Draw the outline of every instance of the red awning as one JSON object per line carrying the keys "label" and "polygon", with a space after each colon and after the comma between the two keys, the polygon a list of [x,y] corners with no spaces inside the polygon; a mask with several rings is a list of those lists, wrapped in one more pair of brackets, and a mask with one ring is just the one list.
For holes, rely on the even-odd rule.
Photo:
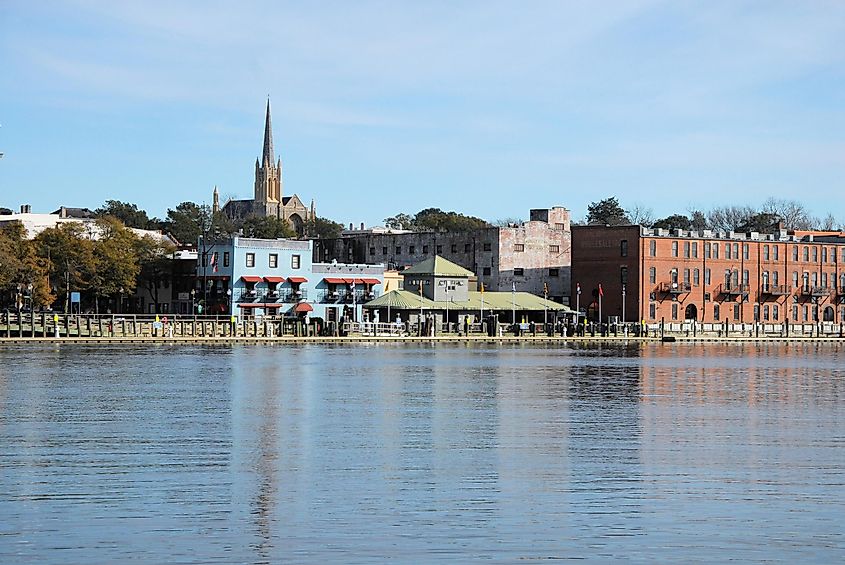
{"label": "red awning", "polygon": [[288,277],[288,282],[293,283],[303,283],[307,282],[307,279],[303,277]]}
{"label": "red awning", "polygon": [[356,281],[356,279],[354,278],[344,278],[343,281],[347,284],[354,284]]}
{"label": "red awning", "polygon": [[246,276],[241,276],[241,280],[248,283],[256,283],[261,282],[262,278],[258,276],[248,276],[244,275]]}
{"label": "red awning", "polygon": [[327,278],[329,277],[322,279],[326,282],[330,284],[345,284],[346,280],[342,278]]}
{"label": "red awning", "polygon": [[269,283],[274,283],[276,284],[284,282],[286,280],[282,277],[276,276],[265,276],[263,280]]}
{"label": "red awning", "polygon": [[304,302],[300,303],[299,303],[294,306],[293,311],[299,313],[309,312],[313,311],[313,307],[309,304]]}
{"label": "red awning", "polygon": [[366,278],[368,279],[363,279],[363,283],[373,285],[382,284],[381,280],[370,278]]}

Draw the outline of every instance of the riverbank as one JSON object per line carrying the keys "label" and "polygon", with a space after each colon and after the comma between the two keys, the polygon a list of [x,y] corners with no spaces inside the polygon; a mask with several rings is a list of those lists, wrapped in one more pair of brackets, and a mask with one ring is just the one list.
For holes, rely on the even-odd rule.
{"label": "riverbank", "polygon": [[0,339],[0,347],[5,344],[41,343],[66,344],[168,344],[172,345],[189,344],[209,344],[213,345],[238,344],[307,344],[418,343],[576,343],[582,344],[595,343],[675,342],[680,343],[775,343],[784,342],[799,343],[822,342],[845,343],[845,339],[837,337],[737,337],[700,336],[633,337],[611,336],[606,337],[514,336],[489,337],[484,335],[459,336],[455,335],[443,335],[431,337],[403,336],[375,336],[352,335],[344,337],[297,337],[293,336],[271,337],[202,337],[198,336],[170,337],[63,337],[59,338],[43,337],[14,337]]}

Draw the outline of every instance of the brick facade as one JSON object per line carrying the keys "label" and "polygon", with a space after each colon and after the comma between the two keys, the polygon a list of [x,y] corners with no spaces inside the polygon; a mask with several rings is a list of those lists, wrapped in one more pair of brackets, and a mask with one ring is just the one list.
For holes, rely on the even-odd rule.
{"label": "brick facade", "polygon": [[693,232],[656,230],[634,226],[572,226],[572,268],[573,294],[579,282],[582,291],[580,305],[594,320],[597,316],[596,290],[602,285],[602,316],[622,316],[622,285],[626,276],[625,308],[627,321],[666,322],[694,319],[704,323],[749,323],[757,321],[768,323],[811,323],[816,321],[845,322],[845,234],[818,232],[789,233],[781,231],[774,234]]}
{"label": "brick facade", "polygon": [[488,291],[523,291],[542,296],[544,292],[544,283],[548,285],[550,299],[569,304],[571,249],[570,214],[564,207],[531,210],[529,221],[514,226],[486,228],[464,232],[364,233],[357,233],[335,239],[315,240],[313,260],[327,262],[332,260],[357,263],[384,263],[392,267],[401,267],[418,263],[435,255],[439,255],[477,274],[478,280]]}

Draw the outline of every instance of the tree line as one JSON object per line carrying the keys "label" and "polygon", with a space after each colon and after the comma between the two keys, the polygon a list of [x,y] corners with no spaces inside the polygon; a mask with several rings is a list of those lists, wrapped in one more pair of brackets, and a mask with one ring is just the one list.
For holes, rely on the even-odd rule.
{"label": "tree line", "polygon": [[[221,212],[214,212],[210,206],[187,201],[179,204],[172,209],[168,209],[164,220],[152,217],[134,204],[115,200],[107,200],[104,205],[94,211],[97,218],[112,217],[120,220],[126,227],[164,231],[170,234],[174,239],[183,244],[195,244],[202,235],[214,237],[229,237],[240,234],[249,237],[273,239],[280,238],[294,238],[299,237],[287,221],[272,217],[250,217],[240,222],[234,222]],[[305,237],[326,238],[339,237],[343,228],[341,224],[325,218],[317,217],[305,222]]]}
{"label": "tree line", "polygon": [[628,209],[623,208],[615,196],[588,204],[587,217],[581,222],[574,222],[590,225],[625,225],[636,224],[651,228],[694,230],[704,230],[744,232],[768,232],[779,226],[787,230],[813,230],[826,231],[845,230],[845,223],[838,221],[831,213],[822,218],[813,216],[805,206],[798,201],[770,198],[759,207],[747,206],[716,206],[706,211],[696,209],[688,210],[686,214],[675,213],[663,218],[655,218],[651,209],[636,205]]}
{"label": "tree line", "polygon": [[407,230],[419,232],[424,231],[445,231],[449,232],[468,231],[492,226],[490,223],[480,218],[469,216],[452,211],[447,212],[437,208],[426,208],[413,215],[402,213],[384,219],[385,227],[397,230]]}
{"label": "tree line", "polygon": [[44,230],[32,239],[28,239],[26,231],[20,222],[12,222],[0,228],[0,307],[13,309],[30,308],[35,310],[50,307],[64,312],[70,309],[70,292],[80,292],[82,309],[100,312],[117,308],[122,298],[133,294],[140,287],[146,289],[152,298],[157,298],[158,289],[171,272],[170,264],[175,248],[169,241],[148,235],[140,236],[114,217],[101,217],[91,224],[76,222],[65,222]]}

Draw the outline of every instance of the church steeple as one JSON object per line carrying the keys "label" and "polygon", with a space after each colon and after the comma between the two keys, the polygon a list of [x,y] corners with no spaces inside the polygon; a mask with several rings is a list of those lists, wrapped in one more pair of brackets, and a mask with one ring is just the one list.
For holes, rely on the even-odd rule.
{"label": "church steeple", "polygon": [[270,101],[268,97],[266,109],[264,138],[261,157],[256,159],[255,182],[255,195],[254,200],[264,205],[271,204],[276,205],[282,201],[282,179],[281,160],[276,158],[274,150],[270,106]]}
{"label": "church steeple", "polygon": [[263,165],[269,164],[272,166],[276,159],[274,153],[272,131],[270,108],[270,101],[268,96],[266,108],[265,126],[263,148],[261,163]]}

